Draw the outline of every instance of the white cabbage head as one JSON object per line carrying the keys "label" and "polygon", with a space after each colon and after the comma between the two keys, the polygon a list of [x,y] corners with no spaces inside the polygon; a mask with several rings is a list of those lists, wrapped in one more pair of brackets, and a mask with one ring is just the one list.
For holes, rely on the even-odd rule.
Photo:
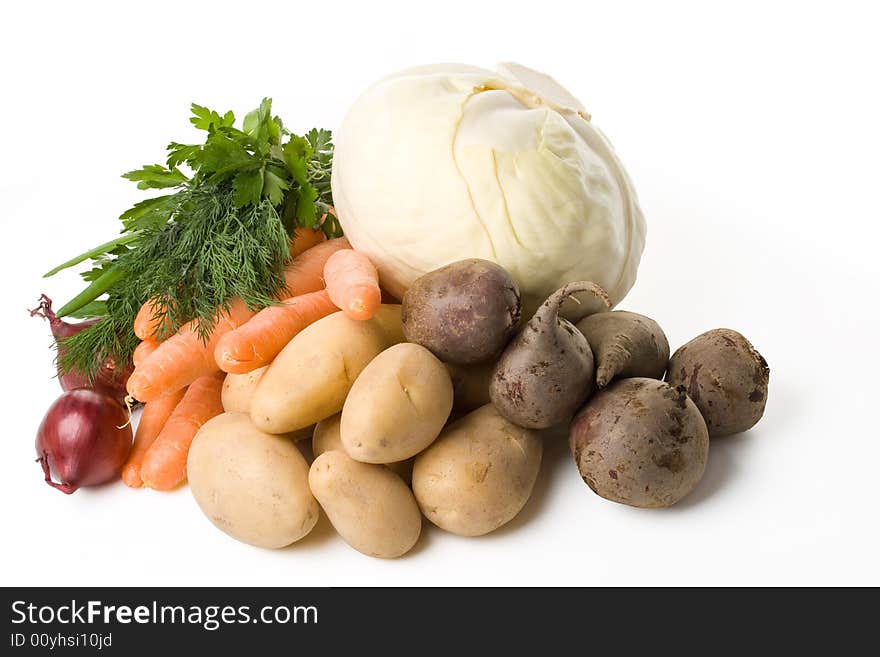
{"label": "white cabbage head", "polygon": [[[556,289],[573,280],[591,280],[603,286],[616,305],[633,285],[645,238],[645,224],[633,186],[609,142],[592,123],[583,106],[550,77],[515,64],[501,64],[496,72],[458,64],[441,64],[405,70],[374,84],[353,104],[335,138],[332,190],[338,218],[352,246],[368,255],[377,266],[383,287],[399,299],[417,277],[451,262],[474,257],[493,261],[506,268],[520,285],[525,313],[531,312]],[[570,305],[569,316],[581,314]]]}

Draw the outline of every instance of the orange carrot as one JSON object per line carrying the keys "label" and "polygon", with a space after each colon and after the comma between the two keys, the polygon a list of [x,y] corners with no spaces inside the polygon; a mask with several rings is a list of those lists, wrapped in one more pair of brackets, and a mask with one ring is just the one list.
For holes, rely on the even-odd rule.
{"label": "orange carrot", "polygon": [[[186,325],[175,335],[168,338],[151,354],[147,357],[128,379],[127,388],[130,395],[140,401],[148,402],[191,383],[196,379],[216,371],[218,367],[214,355],[217,344],[224,335],[242,325],[255,314],[245,306],[243,301],[237,298],[230,306],[230,311],[219,317],[207,342],[200,339],[193,322]],[[322,289],[324,284],[322,275],[325,262],[335,251],[351,248],[345,238],[339,238],[318,244],[294,259],[285,270],[286,288],[292,297]]]}
{"label": "orange carrot", "polygon": [[157,436],[144,455],[141,467],[141,476],[144,485],[155,490],[170,490],[186,480],[187,457],[189,448],[198,431],[204,423],[223,412],[221,400],[221,391],[224,378],[219,372],[198,379],[191,384]]}
{"label": "orange carrot", "polygon": [[290,297],[320,290],[324,288],[324,267],[327,260],[335,253],[341,250],[348,250],[352,248],[345,237],[322,242],[296,257],[285,269],[286,287],[286,296]]}
{"label": "orange carrot", "polygon": [[128,458],[122,469],[121,476],[125,484],[134,488],[142,487],[141,467],[145,454],[160,433],[174,410],[184,396],[184,390],[179,390],[149,403],[144,406],[135,436],[133,446]]}
{"label": "orange carrot", "polygon": [[321,290],[286,299],[280,305],[265,307],[244,325],[224,335],[217,344],[215,351],[215,359],[222,370],[231,373],[246,373],[270,363],[294,336],[309,325],[321,318],[338,310],[325,290]]}
{"label": "orange carrot", "polygon": [[158,348],[160,342],[152,339],[145,339],[136,347],[132,355],[132,361],[134,366],[137,367],[151,354]]}
{"label": "orange carrot", "polygon": [[381,304],[381,292],[376,268],[365,255],[353,250],[345,250],[334,253],[327,261],[324,268],[324,277],[330,298],[349,318],[357,320],[368,320],[377,312]]}
{"label": "orange carrot", "polygon": [[179,332],[163,342],[132,372],[127,383],[127,390],[134,399],[145,402],[153,401],[171,392],[182,388],[199,378],[209,375],[218,369],[213,357],[213,352],[217,342],[222,335],[244,324],[253,314],[239,298],[232,303],[228,312],[222,314],[215,323],[211,336],[205,344],[199,335],[195,321],[188,323]]}
{"label": "orange carrot", "polygon": [[295,257],[322,242],[326,239],[324,234],[320,229],[302,228],[296,228],[293,239],[290,242],[290,254]]}
{"label": "orange carrot", "polygon": [[156,339],[158,333],[162,324],[167,324],[167,316],[164,315],[163,309],[159,302],[153,300],[149,300],[142,305],[137,314],[133,326],[133,333],[142,340]]}

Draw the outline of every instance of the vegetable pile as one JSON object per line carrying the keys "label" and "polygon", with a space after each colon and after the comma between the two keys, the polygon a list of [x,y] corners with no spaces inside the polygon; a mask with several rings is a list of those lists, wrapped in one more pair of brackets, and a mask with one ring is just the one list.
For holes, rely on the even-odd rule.
{"label": "vegetable pile", "polygon": [[[430,268],[438,255],[431,221],[440,209],[421,214],[413,204],[398,236],[385,242],[368,227],[380,205],[362,192],[387,173],[365,165],[363,145],[346,142],[345,183],[339,183],[329,132],[314,130],[301,137],[288,132],[265,99],[236,129],[234,117],[193,105],[192,124],[207,133],[204,145],[169,144],[167,162],[124,174],[144,189],[174,189],[123,212],[121,236],[49,272],[89,262],[88,287],[55,314],[47,297],[33,313],[49,320],[57,344],[60,381],[66,392],[51,408],[38,432],[37,451],[47,482],[66,493],[121,477],[128,487],[173,490],[186,482],[201,512],[219,529],[240,541],[266,548],[282,548],[307,536],[323,512],[346,543],[370,557],[397,558],[417,545],[424,517],[443,530],[463,536],[483,536],[509,522],[526,506],[540,472],[544,444],[565,430],[576,466],[587,485],[602,498],[641,508],[672,506],[696,488],[706,467],[711,440],[751,428],[764,414],[770,369],[745,337],[726,328],[705,332],[670,355],[669,342],[656,321],[633,312],[612,309],[634,280],[644,227],[631,186],[604,138],[596,138],[588,116],[560,86],[528,69],[509,65],[495,86],[474,88],[473,94],[491,94],[482,113],[519,103],[514,133],[542,117],[544,129],[572,130],[544,148],[569,146],[569,163],[581,156],[596,166],[578,186],[541,186],[542,203],[561,212],[554,228],[567,253],[536,240],[527,258],[499,248],[487,259],[465,231],[440,250],[460,254]],[[586,244],[610,249],[595,282],[578,276],[584,269],[561,262]],[[472,115],[467,134],[470,147],[497,149],[499,133]],[[561,171],[535,157],[526,138],[522,162],[545,183]],[[417,158],[411,168],[438,179],[423,188],[423,200],[443,188],[443,174]],[[504,202],[509,217],[534,206],[534,196],[514,194]],[[403,78],[432,86],[449,73],[428,67]],[[123,405],[144,404],[134,439]],[[347,121],[346,140],[361,134],[359,106]],[[611,235],[629,235],[630,247],[608,244]],[[346,196],[337,213],[331,194],[332,188]],[[579,208],[584,225],[565,233]],[[341,232],[356,225],[354,245]],[[87,319],[78,325],[63,322],[65,315]],[[407,115],[391,102],[389,115]]]}

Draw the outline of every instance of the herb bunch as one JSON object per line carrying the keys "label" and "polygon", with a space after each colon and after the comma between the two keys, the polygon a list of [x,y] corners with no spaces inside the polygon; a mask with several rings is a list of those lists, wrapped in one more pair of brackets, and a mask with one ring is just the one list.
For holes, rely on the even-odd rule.
{"label": "herb bunch", "polygon": [[230,302],[238,296],[253,310],[271,305],[284,288],[283,268],[290,258],[289,241],[298,227],[319,228],[330,238],[343,234],[331,210],[330,175],[333,151],[330,131],[313,129],[303,136],[292,134],[271,111],[271,99],[264,99],[259,107],[246,115],[239,130],[232,111],[221,114],[193,103],[190,123],[207,134],[203,144],[169,143],[165,165],[150,164],[122,175],[143,190],[161,189],[174,191],[138,202],[120,216],[122,230],[119,236],[64,263],[45,275],[49,276],[87,261],[92,267],[80,274],[89,285],[56,313],[61,317],[101,318],[96,324],[66,339],[60,357],[61,372],[77,370],[92,376],[107,359],[120,364],[128,363],[139,340],[131,331],[135,317],[146,300],[153,300],[164,338],[192,320],[202,339],[207,339],[218,314],[228,310]]}

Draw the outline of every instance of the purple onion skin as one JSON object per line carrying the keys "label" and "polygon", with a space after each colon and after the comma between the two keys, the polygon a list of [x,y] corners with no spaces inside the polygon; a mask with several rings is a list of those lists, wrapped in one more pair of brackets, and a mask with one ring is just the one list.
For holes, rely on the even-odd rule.
{"label": "purple onion skin", "polygon": [[[60,367],[58,369],[58,379],[63,391],[67,391],[83,388],[94,388],[115,398],[120,404],[124,405],[127,394],[126,385],[128,378],[133,370],[133,365],[129,364],[126,368],[120,370],[111,359],[109,359],[100,365],[94,381],[90,381],[86,375],[76,370],[62,374]],[[65,339],[96,323],[98,319],[92,319],[77,323],[69,323],[57,317],[52,308],[52,301],[46,295],[42,295],[38,307],[30,311],[31,316],[38,316],[48,320],[54,338],[58,347],[58,357],[62,356],[64,352],[61,342]]]}
{"label": "purple onion skin", "polygon": [[93,486],[107,482],[117,477],[130,451],[132,442],[132,431],[127,413],[114,398],[95,390],[81,388],[63,393],[49,408],[37,432],[36,447],[38,459],[43,469],[46,483],[68,495],[81,487]]}

